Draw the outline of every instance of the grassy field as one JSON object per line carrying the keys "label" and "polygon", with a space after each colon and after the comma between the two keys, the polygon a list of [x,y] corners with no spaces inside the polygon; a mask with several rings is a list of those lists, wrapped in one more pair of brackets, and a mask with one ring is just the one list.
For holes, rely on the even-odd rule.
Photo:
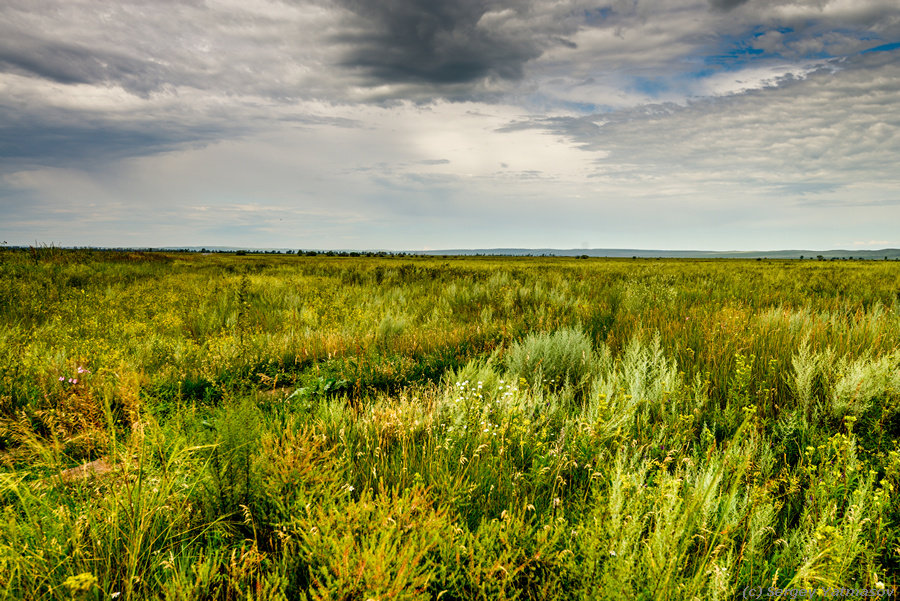
{"label": "grassy field", "polygon": [[731,599],[752,587],[839,587],[893,590],[900,569],[900,262],[618,260],[551,258],[376,258],[138,253],[38,249],[0,252],[0,505],[0,599]]}

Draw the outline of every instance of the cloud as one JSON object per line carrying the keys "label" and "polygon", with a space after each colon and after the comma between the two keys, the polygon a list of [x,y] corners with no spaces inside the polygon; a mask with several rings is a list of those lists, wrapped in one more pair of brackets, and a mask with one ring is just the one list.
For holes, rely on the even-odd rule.
{"label": "cloud", "polygon": [[461,0],[455,3],[420,0],[261,0],[202,2],[59,0],[5,0],[0,9],[0,239],[65,233],[74,244],[103,239],[182,242],[196,232],[215,237],[244,235],[243,244],[299,235],[318,246],[405,246],[476,245],[575,245],[584,240],[611,245],[725,246],[786,232],[815,241],[841,228],[856,230],[832,239],[889,239],[886,229],[900,217],[895,203],[900,159],[899,69],[900,6],[888,0],[756,0],[752,2],[680,0]]}
{"label": "cloud", "polygon": [[[595,157],[590,178],[597,193],[617,192],[624,201],[672,218],[677,212],[706,222],[719,214],[723,231],[740,224],[767,223],[766,227],[791,227],[798,231],[838,227],[872,228],[887,232],[886,222],[897,218],[896,192],[900,182],[895,166],[900,158],[900,66],[893,57],[878,54],[854,56],[842,62],[839,69],[820,68],[801,78],[785,78],[773,85],[738,94],[692,100],[681,104],[649,105],[584,116],[532,117],[511,122],[504,131],[539,130],[565,137]],[[844,211],[866,207],[866,211],[848,219]]]}
{"label": "cloud", "polygon": [[524,77],[526,64],[553,46],[575,48],[575,43],[566,38],[582,25],[571,15],[577,3],[561,7],[553,3],[516,0],[462,0],[455,2],[433,2],[426,0],[344,0],[340,2],[353,17],[343,19],[335,39],[345,48],[338,64],[362,75],[365,87],[394,86],[405,94],[433,95],[455,98],[467,98],[504,89],[504,83],[521,81]]}
{"label": "cloud", "polygon": [[895,240],[871,240],[867,241],[855,241],[851,244],[858,247],[865,246],[871,246],[877,248],[883,248],[896,245],[900,243]]}
{"label": "cloud", "polygon": [[733,9],[746,3],[748,0],[710,0],[710,3],[714,8],[727,11]]}
{"label": "cloud", "polygon": [[[357,14],[359,31],[346,33],[342,36],[352,47],[343,63],[347,66],[365,68],[375,79],[393,82],[421,81],[439,84],[469,82],[491,74],[504,78],[518,79],[522,76],[521,64],[538,55],[539,51],[530,40],[518,41],[502,35],[502,21],[506,19],[501,6],[485,22],[494,23],[495,27],[480,26],[481,18],[489,12],[489,6],[481,2],[436,3],[417,0],[391,0],[383,2],[344,1],[345,6]],[[510,7],[507,14],[515,13]]]}
{"label": "cloud", "polygon": [[252,0],[240,3],[221,3],[130,0],[104,4],[93,0],[10,0],[0,5],[0,71],[22,74],[60,83],[118,87],[143,98],[157,92],[187,88],[237,96],[249,95],[274,99],[298,98],[330,87],[330,74],[319,66],[328,59],[329,49],[318,41],[337,26],[338,10],[309,2],[296,4]]}

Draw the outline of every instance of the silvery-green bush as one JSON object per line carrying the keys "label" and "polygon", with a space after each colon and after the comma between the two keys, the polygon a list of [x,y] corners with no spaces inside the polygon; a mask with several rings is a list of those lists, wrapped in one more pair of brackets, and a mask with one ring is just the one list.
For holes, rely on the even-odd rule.
{"label": "silvery-green bush", "polygon": [[505,366],[510,375],[518,379],[524,379],[530,386],[538,383],[550,390],[558,389],[568,384],[578,388],[585,386],[590,378],[594,362],[594,352],[589,337],[578,328],[567,328],[550,333],[532,333],[522,340],[513,344],[505,357]]}

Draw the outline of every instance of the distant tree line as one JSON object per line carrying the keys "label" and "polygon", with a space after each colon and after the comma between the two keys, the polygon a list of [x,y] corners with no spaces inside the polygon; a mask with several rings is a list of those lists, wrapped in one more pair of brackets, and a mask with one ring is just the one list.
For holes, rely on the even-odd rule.
{"label": "distant tree line", "polygon": [[[20,251],[29,252],[33,255],[51,255],[64,251],[110,252],[135,253],[183,253],[247,255],[270,255],[281,254],[311,257],[321,256],[334,257],[415,257],[447,258],[460,256],[475,257],[500,256],[515,257],[571,257],[584,260],[592,258],[618,258],[601,256],[595,257],[584,254],[571,255],[551,253],[516,253],[506,254],[478,252],[453,254],[430,254],[425,252],[383,251],[318,250],[290,249],[251,249],[191,247],[123,247],[81,246],[63,247],[52,244],[10,245],[4,241],[0,243],[0,251]],[[900,256],[878,256],[874,254],[868,255],[830,255],[800,256],[752,257],[758,261],[774,259],[779,260],[857,261],[890,260],[900,261]],[[728,259],[750,259],[750,257],[735,256]],[[664,258],[647,256],[641,258]],[[639,259],[636,254],[630,259]]]}

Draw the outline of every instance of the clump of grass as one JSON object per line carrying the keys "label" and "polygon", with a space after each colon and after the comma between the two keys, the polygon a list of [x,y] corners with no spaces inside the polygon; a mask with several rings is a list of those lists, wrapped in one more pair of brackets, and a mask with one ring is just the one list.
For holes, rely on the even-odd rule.
{"label": "clump of grass", "polygon": [[402,334],[407,329],[408,325],[405,318],[396,316],[389,313],[384,316],[379,323],[375,333],[375,339],[378,344],[383,346],[388,344],[391,340]]}
{"label": "clump of grass", "polygon": [[579,329],[574,327],[561,329],[551,333],[532,333],[510,347],[504,359],[507,372],[515,378],[524,380],[530,385],[551,390],[558,390],[569,384],[580,391],[589,384],[594,364],[594,353],[590,338]]}

